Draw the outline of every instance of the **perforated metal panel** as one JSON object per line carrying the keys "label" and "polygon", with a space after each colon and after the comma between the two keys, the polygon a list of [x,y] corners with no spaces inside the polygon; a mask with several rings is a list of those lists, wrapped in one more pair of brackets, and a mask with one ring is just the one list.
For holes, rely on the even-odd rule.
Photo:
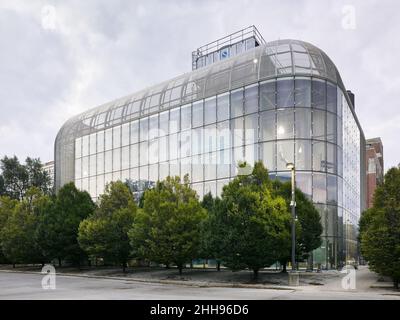
{"label": "perforated metal panel", "polygon": [[316,47],[308,43],[296,40],[279,40],[262,45],[244,53],[185,74],[138,92],[91,109],[68,120],[59,131],[55,143],[55,185],[57,190],[64,184],[74,180],[74,142],[76,138],[101,130],[119,125],[141,117],[180,105],[260,81],[281,76],[296,75],[316,76],[335,82],[345,91],[341,78],[333,63],[325,53]]}

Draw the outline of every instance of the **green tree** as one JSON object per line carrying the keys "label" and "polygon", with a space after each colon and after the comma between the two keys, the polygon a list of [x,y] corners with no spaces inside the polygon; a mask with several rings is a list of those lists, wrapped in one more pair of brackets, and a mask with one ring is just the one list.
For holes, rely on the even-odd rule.
{"label": "green tree", "polygon": [[[12,213],[18,203],[18,201],[17,201],[5,196],[0,196],[0,233],[4,226],[5,226],[8,219]],[[0,264],[9,262],[4,255],[2,250],[1,243],[0,244]]]}
{"label": "green tree", "polygon": [[28,157],[25,162],[25,164],[21,164],[16,156],[10,158],[6,156],[0,161],[0,168],[2,172],[0,180],[0,195],[6,195],[14,199],[23,200],[27,191],[31,188],[34,187],[38,188],[43,193],[48,195],[51,191],[51,180],[47,172],[43,170],[42,164],[39,159],[33,159]]}
{"label": "green tree", "polygon": [[384,182],[376,190],[374,196],[373,207],[366,211],[361,217],[360,224],[361,253],[368,262],[371,269],[379,274],[390,277],[393,281],[395,287],[398,289],[400,280],[400,167],[389,169],[385,175]]}
{"label": "green tree", "polygon": [[90,196],[87,192],[78,190],[72,182],[63,186],[58,192],[53,202],[49,203],[43,210],[39,218],[39,222],[36,234],[36,238],[44,255],[53,259],[57,258],[60,266],[62,260],[67,260],[79,265],[86,255],[79,245],[78,240],[78,230],[80,222],[93,213],[95,206]]}
{"label": "green tree", "polygon": [[219,240],[224,236],[220,233],[226,231],[224,227],[224,221],[218,218],[222,216],[218,214],[218,210],[221,210],[221,199],[217,197],[213,198],[212,194],[208,192],[203,198],[201,204],[206,210],[207,214],[207,218],[203,221],[202,225],[201,248],[201,257],[209,259],[215,259],[217,264],[217,270],[220,271],[221,262],[220,254],[224,249],[222,246],[225,244]]}
{"label": "green tree", "polygon": [[[296,226],[296,261],[303,261],[309,257],[313,250],[319,248],[322,242],[321,236],[323,229],[320,219],[320,214],[313,204],[302,191],[296,188],[295,192],[297,221]],[[283,183],[276,179],[273,183],[273,188],[277,194],[283,197],[286,202],[289,213],[291,209],[290,202],[291,204],[291,182],[287,182]],[[285,257],[283,257],[280,261],[286,272],[286,265],[289,260],[290,262],[291,254],[291,248]]]}
{"label": "green tree", "polygon": [[124,183],[119,182],[112,182],[106,186],[104,194],[100,196],[99,205],[92,215],[80,223],[78,240],[80,245],[91,257],[102,258],[110,262],[121,264],[124,273],[132,251],[127,233],[133,223],[137,211],[137,207],[134,201],[132,193]]}
{"label": "green tree", "polygon": [[272,185],[267,171],[261,162],[257,162],[249,175],[240,175],[224,187],[221,198],[221,202],[216,208],[214,215],[211,219],[216,220],[216,226],[214,243],[218,244],[216,256],[220,258],[226,266],[234,270],[248,268],[253,271],[254,278],[257,278],[259,270],[274,263],[287,253],[290,243],[290,235],[289,231],[290,217],[284,198],[275,195],[272,191]]}
{"label": "green tree", "polygon": [[199,256],[201,233],[201,223],[206,217],[206,211],[202,208],[195,191],[190,188],[188,176],[185,176],[182,184],[179,177],[167,177],[165,181],[158,182],[154,188],[146,191],[144,195],[144,200],[143,209],[139,211],[136,217],[132,228],[129,233],[131,244],[134,249],[137,256],[158,263],[167,265],[174,264],[178,267],[180,275],[186,263]]}
{"label": "green tree", "polygon": [[46,257],[42,255],[41,251],[35,239],[35,234],[38,222],[38,217],[43,207],[49,200],[48,196],[44,196],[37,188],[31,188],[26,193],[26,198],[17,204],[14,209],[13,209],[0,233],[0,242],[4,256],[14,264],[19,263],[42,263],[46,262]]}

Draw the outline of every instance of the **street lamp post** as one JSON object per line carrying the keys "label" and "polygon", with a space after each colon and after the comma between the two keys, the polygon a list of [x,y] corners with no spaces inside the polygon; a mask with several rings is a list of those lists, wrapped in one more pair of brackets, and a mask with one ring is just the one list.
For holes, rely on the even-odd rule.
{"label": "street lamp post", "polygon": [[295,209],[296,205],[295,198],[295,167],[293,163],[287,163],[286,165],[287,169],[291,170],[291,204],[290,202],[291,208],[292,219],[291,223],[292,231],[291,233],[292,239],[291,257],[292,271],[295,271],[296,269],[295,249],[296,243],[295,227],[296,215]]}

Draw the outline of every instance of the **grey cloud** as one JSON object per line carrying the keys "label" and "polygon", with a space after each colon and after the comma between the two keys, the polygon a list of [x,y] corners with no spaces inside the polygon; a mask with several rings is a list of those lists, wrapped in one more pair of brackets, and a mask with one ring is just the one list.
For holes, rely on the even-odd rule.
{"label": "grey cloud", "polygon": [[[346,86],[356,94],[356,109],[366,137],[382,136],[385,149],[386,167],[396,165],[400,160],[400,152],[396,142],[399,130],[400,113],[398,109],[400,76],[397,60],[400,44],[396,39],[400,29],[400,22],[394,14],[400,9],[400,4],[396,0],[296,1],[177,1],[91,1],[19,1],[3,0],[0,6],[0,36],[2,43],[0,54],[0,106],[1,110],[0,127],[0,155],[14,153],[23,158],[29,155],[48,160],[53,158],[53,143],[58,130],[69,117],[84,110],[186,72],[191,68],[191,51],[201,45],[252,24],[257,26],[267,41],[286,38],[296,38],[313,43],[325,51],[337,65]],[[41,9],[46,5],[53,5],[56,10],[56,30],[43,30],[41,23]],[[354,5],[357,25],[355,30],[345,30],[342,26],[343,5]]]}

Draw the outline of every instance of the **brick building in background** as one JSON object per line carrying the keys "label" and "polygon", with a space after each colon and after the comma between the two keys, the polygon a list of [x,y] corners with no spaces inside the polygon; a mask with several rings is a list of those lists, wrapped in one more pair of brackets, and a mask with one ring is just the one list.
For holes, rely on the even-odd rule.
{"label": "brick building in background", "polygon": [[367,208],[372,207],[373,203],[373,196],[376,188],[379,184],[383,182],[384,172],[383,147],[381,139],[378,136],[377,138],[367,139],[366,142],[366,157],[367,179]]}

